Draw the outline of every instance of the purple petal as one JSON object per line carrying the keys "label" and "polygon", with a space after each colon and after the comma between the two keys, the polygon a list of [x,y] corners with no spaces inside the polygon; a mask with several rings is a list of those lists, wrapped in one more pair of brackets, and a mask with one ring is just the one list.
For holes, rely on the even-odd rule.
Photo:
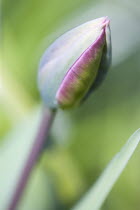
{"label": "purple petal", "polygon": [[103,48],[105,44],[105,29],[108,24],[109,24],[109,20],[107,18],[103,24],[103,28],[101,31],[101,33],[93,44],[86,49],[71,67],[68,71],[63,80],[56,94],[56,98],[59,105],[64,108],[66,107],[70,107],[79,103],[82,98],[83,98],[96,78],[101,59],[102,53]]}

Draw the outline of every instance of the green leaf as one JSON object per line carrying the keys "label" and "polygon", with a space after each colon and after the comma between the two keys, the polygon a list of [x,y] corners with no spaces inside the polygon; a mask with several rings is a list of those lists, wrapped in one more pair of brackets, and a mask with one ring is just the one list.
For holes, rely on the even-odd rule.
{"label": "green leaf", "polygon": [[121,149],[119,153],[115,155],[115,156],[108,165],[107,167],[94,185],[86,195],[73,209],[74,210],[84,210],[86,209],[91,210],[95,210],[100,209],[104,201],[108,195],[112,188],[115,183],[119,177],[126,165],[136,148],[140,140],[140,129],[138,129],[129,139],[122,149]]}

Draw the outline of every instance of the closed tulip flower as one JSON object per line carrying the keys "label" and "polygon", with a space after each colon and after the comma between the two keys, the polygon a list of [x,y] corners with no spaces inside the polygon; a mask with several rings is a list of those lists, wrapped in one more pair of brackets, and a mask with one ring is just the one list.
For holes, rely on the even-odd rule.
{"label": "closed tulip flower", "polygon": [[46,51],[41,60],[39,69],[38,82],[41,95],[45,104],[50,108],[55,109],[60,107],[64,109],[73,107],[77,105],[87,97],[102,81],[106,73],[109,68],[111,61],[111,43],[109,23],[110,23],[108,17],[103,17],[85,23],[67,32],[58,38]]}

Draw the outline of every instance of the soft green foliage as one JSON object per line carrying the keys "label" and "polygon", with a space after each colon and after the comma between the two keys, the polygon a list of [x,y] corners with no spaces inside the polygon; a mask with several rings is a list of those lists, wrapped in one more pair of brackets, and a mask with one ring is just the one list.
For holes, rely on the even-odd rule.
{"label": "soft green foliage", "polygon": [[73,210],[86,210],[84,209],[93,210],[99,210],[102,205],[105,199],[115,183],[118,178],[122,172],[126,165],[136,148],[140,140],[140,129],[134,133],[130,138],[126,144],[121,150],[112,160],[107,167],[100,177],[84,198],[78,204]]}
{"label": "soft green foliage", "polygon": [[[102,86],[78,109],[68,112],[59,112],[56,118],[55,124],[52,133],[52,145],[43,157],[43,167],[43,176],[40,183],[43,183],[44,174],[48,181],[52,183],[55,193],[51,193],[51,189],[48,187],[44,189],[45,184],[40,184],[41,192],[47,191],[42,195],[47,200],[48,193],[58,209],[69,209],[95,182],[103,169],[125,141],[136,129],[140,127],[140,99],[139,95],[140,91],[140,82],[139,84],[140,73],[139,69],[140,63],[140,41],[139,36],[140,32],[139,21],[139,7],[137,1],[122,1],[114,0],[104,1],[77,0],[73,1],[55,0],[30,0],[18,1],[4,0],[3,23],[3,34],[4,58],[5,64],[2,68],[2,73],[4,84],[0,90],[0,108],[2,113],[0,135],[6,137],[1,139],[1,149],[5,145],[10,143],[9,150],[14,152],[15,156],[15,160],[14,164],[20,164],[18,150],[21,151],[24,143],[24,149],[28,152],[28,141],[23,141],[29,134],[30,138],[35,131],[33,130],[31,124],[26,122],[28,132],[24,130],[24,119],[33,115],[33,120],[36,115],[33,110],[41,101],[38,94],[36,81],[38,65],[40,57],[48,45],[62,33],[75,26],[92,19],[106,15],[111,19],[112,38],[113,46],[113,61],[112,68]],[[136,153],[103,206],[103,210],[139,210],[140,202],[139,197],[140,191],[139,184],[140,180],[139,159],[139,153]],[[0,167],[5,168],[11,166],[10,172],[3,174],[5,181],[2,186],[6,186],[6,182],[14,175],[14,166],[10,164],[10,159],[14,160],[14,156],[8,159],[9,155],[8,149],[4,157],[0,151]],[[19,131],[18,137],[13,140],[10,134],[15,132],[15,129]],[[11,142],[19,140],[19,149]],[[3,187],[0,191],[0,195],[6,193],[6,188]],[[32,195],[32,205],[37,201],[36,196]],[[15,128],[21,121],[21,129]],[[40,198],[38,202],[43,199],[40,193]],[[0,179],[2,181],[2,173],[0,173]],[[76,177],[75,181],[72,180],[75,175]],[[66,160],[61,164],[63,158]]]}
{"label": "soft green foliage", "polygon": [[[59,149],[60,151],[52,151],[52,156],[48,150],[42,165],[36,169],[34,171],[33,175],[32,175],[24,197],[19,206],[20,210],[34,209],[55,208],[52,199],[56,200],[54,199],[52,192],[52,188],[48,180],[48,177],[45,176],[45,169],[44,165],[47,159],[47,167],[49,171],[53,170],[55,174],[57,169],[58,177],[58,184],[63,183],[65,186],[63,190],[65,191],[65,196],[64,196],[61,188],[60,195],[67,200],[66,195],[71,197],[76,196],[76,193],[82,191],[78,186],[84,187],[82,183],[83,179],[79,173],[78,175],[77,167],[75,167],[76,163],[69,157],[69,153],[63,152],[65,151]],[[40,115],[38,111],[34,111],[32,115],[20,125],[11,132],[3,145],[2,145],[0,150],[2,157],[0,160],[0,171],[2,171],[0,178],[0,182],[1,190],[3,193],[1,196],[1,208],[6,209],[7,204],[10,199],[11,195],[14,190],[15,183],[19,176],[21,169],[22,168],[28,152],[32,143],[33,138],[39,119]],[[133,153],[139,142],[140,138],[140,129],[132,135],[126,144],[121,150],[113,159],[108,166],[96,183],[86,195],[86,197],[79,203],[77,205],[73,210],[82,210],[86,209],[90,210],[95,210],[99,209],[104,201],[115,182],[118,178],[128,161]],[[19,155],[17,163],[15,160],[17,155]],[[23,131],[26,135],[22,136],[21,134]],[[11,173],[10,177],[4,176]],[[71,178],[71,183],[68,182]]]}

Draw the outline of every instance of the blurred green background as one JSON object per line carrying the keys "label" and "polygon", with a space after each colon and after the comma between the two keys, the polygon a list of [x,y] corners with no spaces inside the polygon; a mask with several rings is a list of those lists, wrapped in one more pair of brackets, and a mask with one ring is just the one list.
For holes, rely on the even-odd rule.
{"label": "blurred green background", "polygon": [[[132,133],[140,126],[140,84],[139,80],[140,76],[140,29],[139,25],[140,19],[140,14],[139,1],[123,0],[73,0],[3,0],[2,5],[1,56],[0,58],[2,78],[0,92],[0,160],[0,210],[5,210],[9,199],[13,191],[15,183],[31,145],[39,122],[41,101],[37,86],[37,75],[39,60],[46,47],[56,38],[67,30],[88,20],[107,15],[111,20],[112,39],[113,51],[113,59],[112,66],[103,84],[88,99],[81,107],[70,111],[58,111],[51,134],[48,148],[44,150],[32,175],[26,191],[22,200],[19,206],[19,210],[47,210],[70,209],[93,184],[114,154],[118,152],[121,147]],[[140,170],[139,166],[140,156],[138,150],[133,158],[107,199],[102,209],[105,210],[140,210]]]}

